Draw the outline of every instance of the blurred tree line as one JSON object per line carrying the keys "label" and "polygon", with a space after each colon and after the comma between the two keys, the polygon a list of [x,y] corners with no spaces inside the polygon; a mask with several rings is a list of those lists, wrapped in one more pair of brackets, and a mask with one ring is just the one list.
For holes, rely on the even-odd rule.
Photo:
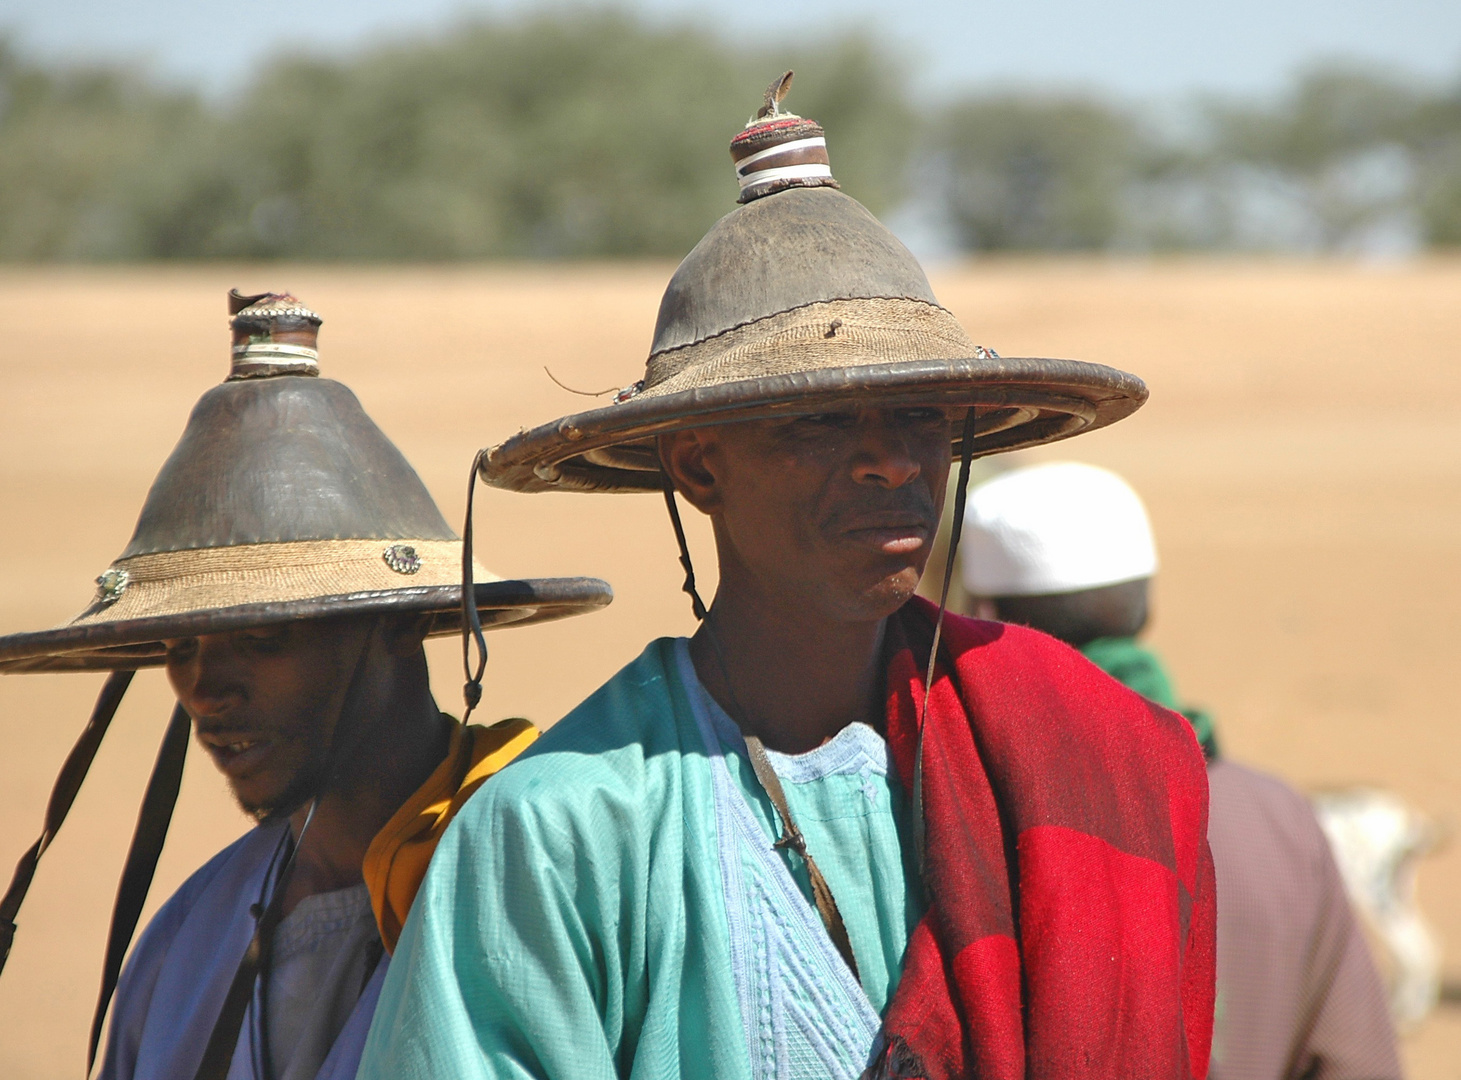
{"label": "blurred tree line", "polygon": [[1362,69],[1335,65],[1309,70],[1280,100],[1263,104],[1198,101],[1164,124],[1150,114],[1076,97],[1009,96],[973,98],[949,106],[924,140],[924,172],[963,247],[990,249],[1227,249],[1386,253],[1461,244],[1461,83],[1450,89],[1428,89]]}
{"label": "blurred tree line", "polygon": [[780,50],[774,58],[728,47],[711,34],[690,29],[653,29],[627,15],[602,12],[531,16],[473,24],[441,38],[379,48],[341,60],[286,59],[265,70],[241,95],[223,105],[163,89],[121,70],[47,71],[7,49],[0,51],[0,259],[96,259],[239,256],[386,259],[684,254],[715,218],[733,206],[736,187],[727,147],[730,139],[760,103],[763,88],[789,61],[799,68],[796,105],[837,132],[840,175],[873,205],[886,206],[896,193],[912,142],[908,106],[896,74],[867,40],[849,37],[815,50]]}
{"label": "blurred tree line", "polygon": [[734,200],[727,143],[754,109],[767,82],[787,65],[799,71],[789,106],[825,125],[842,186],[879,213],[915,202],[958,247],[978,250],[1237,248],[1316,250],[1461,244],[1461,89],[1432,91],[1353,69],[1313,71],[1283,100],[1263,106],[1200,102],[1177,123],[1094,99],[1023,94],[973,96],[935,108],[914,106],[903,61],[865,34],[776,49],[732,45],[704,29],[659,27],[611,10],[490,18],[439,37],[391,44],[340,59],[286,58],[265,69],[242,91],[222,103],[163,86],[122,68],[46,68],[0,41],[0,260],[207,258],[428,259],[682,255]]}

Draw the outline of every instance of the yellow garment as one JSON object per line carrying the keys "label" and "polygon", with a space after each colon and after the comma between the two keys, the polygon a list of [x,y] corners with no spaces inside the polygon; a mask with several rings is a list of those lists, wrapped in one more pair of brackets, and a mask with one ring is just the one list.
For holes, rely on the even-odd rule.
{"label": "yellow garment", "polygon": [[449,822],[483,782],[515,758],[537,739],[539,732],[529,721],[516,717],[488,727],[454,723],[446,757],[421,788],[414,793],[372,840],[363,861],[363,875],[386,950],[393,952],[407,914],[421,884],[434,850]]}

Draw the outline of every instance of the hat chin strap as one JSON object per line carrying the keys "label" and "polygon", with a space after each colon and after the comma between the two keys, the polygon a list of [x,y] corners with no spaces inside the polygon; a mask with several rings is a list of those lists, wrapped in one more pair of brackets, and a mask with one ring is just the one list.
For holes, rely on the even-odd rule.
{"label": "hat chin strap", "polygon": [[971,405],[966,411],[961,434],[961,456],[955,495],[950,541],[946,557],[938,611],[926,671],[923,702],[920,711],[911,796],[915,812],[913,818],[915,847],[921,877],[925,862],[925,822],[922,787],[924,735],[938,651],[951,583],[963,526],[969,480],[972,465],[976,418],[975,407]]}
{"label": "hat chin strap", "polygon": [[706,617],[708,609],[699,595],[696,586],[695,575],[681,518],[677,507],[676,492],[672,481],[666,472],[664,476],[664,497],[676,538],[680,554],[679,560],[686,575],[681,589],[691,597],[692,611],[697,621],[703,621]]}
{"label": "hat chin strap", "polygon": [[180,704],[174,708],[146,789],[119,885],[110,923],[101,985],[91,1027],[88,1055],[88,1076],[94,1063],[108,1007],[118,981],[124,959],[140,918],[167,835],[179,792],[192,728],[191,718]]}
{"label": "hat chin strap", "polygon": [[[191,731],[191,720],[181,706],[175,707],[145,793],[113,909],[100,992],[91,1028],[88,1057],[88,1076],[94,1063],[103,1023],[125,956],[152,882],[178,794]],[[40,858],[56,836],[88,772],[102,740],[136,671],[119,669],[108,677],[88,722],[58,774],[47,809],[42,835],[20,860],[5,896],[0,901],[0,971],[4,968],[16,930],[14,919],[28,891]]]}

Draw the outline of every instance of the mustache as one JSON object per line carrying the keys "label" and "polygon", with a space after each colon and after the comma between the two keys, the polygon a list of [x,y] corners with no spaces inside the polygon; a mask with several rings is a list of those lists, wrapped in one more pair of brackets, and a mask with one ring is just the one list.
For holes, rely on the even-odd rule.
{"label": "mustache", "polygon": [[939,516],[931,491],[922,485],[891,490],[875,489],[858,493],[856,498],[841,500],[824,521],[824,526],[834,532],[843,532],[869,528],[910,526],[923,526],[931,531],[937,528]]}

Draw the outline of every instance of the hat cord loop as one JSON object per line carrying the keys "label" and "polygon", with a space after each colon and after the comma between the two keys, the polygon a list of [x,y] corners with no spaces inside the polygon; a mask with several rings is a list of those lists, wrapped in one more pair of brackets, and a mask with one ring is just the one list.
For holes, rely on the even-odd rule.
{"label": "hat cord loop", "polygon": [[[466,679],[463,690],[465,705],[462,723],[466,723],[482,696],[482,681],[488,659],[488,650],[475,598],[473,558],[473,516],[474,498],[479,472],[488,451],[482,450],[474,458],[469,479],[463,535],[462,602],[463,629],[462,634],[463,666]],[[472,650],[474,643],[477,654],[474,668],[472,657]]]}

